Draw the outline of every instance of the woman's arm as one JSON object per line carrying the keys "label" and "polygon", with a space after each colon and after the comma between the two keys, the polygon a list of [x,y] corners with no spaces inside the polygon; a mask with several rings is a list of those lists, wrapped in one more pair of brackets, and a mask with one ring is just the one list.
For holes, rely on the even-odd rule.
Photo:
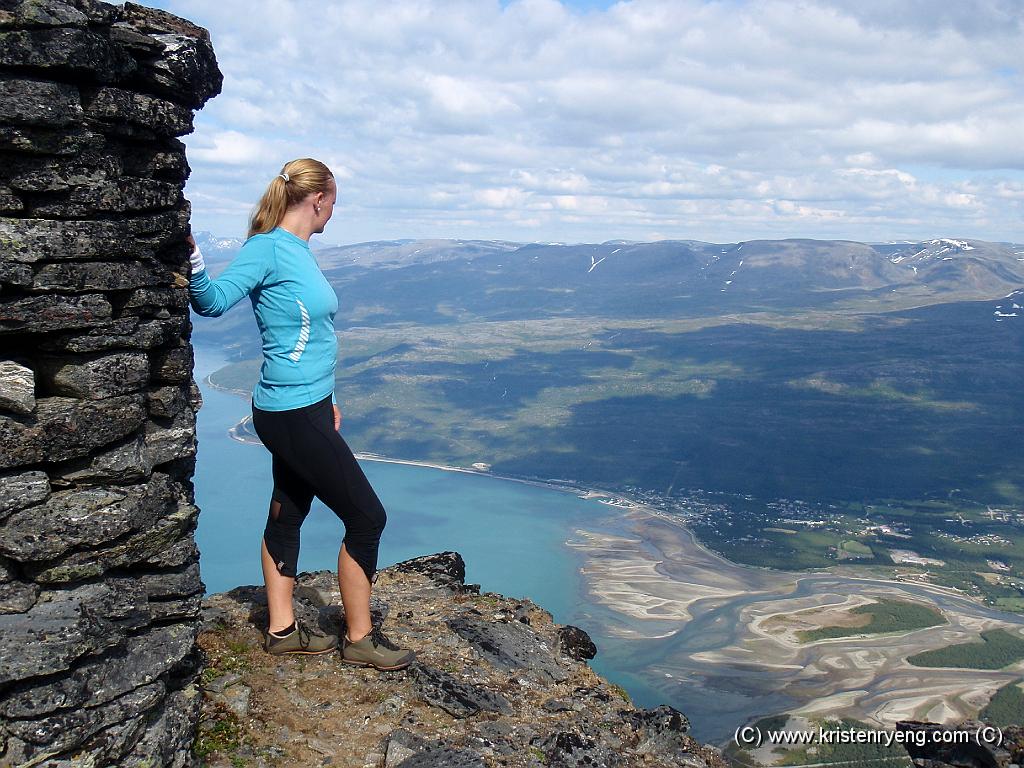
{"label": "woman's arm", "polygon": [[209,277],[199,248],[190,236],[188,240],[193,247],[191,256],[192,274],[190,278],[190,304],[199,315],[216,317],[223,314],[254,289],[263,283],[269,273],[273,260],[273,244],[263,240],[250,240],[245,243],[237,256],[215,281]]}

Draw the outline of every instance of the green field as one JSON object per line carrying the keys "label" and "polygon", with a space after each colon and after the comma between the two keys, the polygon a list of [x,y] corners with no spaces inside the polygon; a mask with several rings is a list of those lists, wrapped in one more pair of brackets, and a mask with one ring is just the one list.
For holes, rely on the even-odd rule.
{"label": "green field", "polygon": [[962,643],[920,653],[908,657],[907,661],[913,665],[923,667],[954,667],[976,669],[1001,669],[1024,659],[1024,637],[1016,633],[1010,633],[1002,628],[981,632],[982,643]]}
{"label": "green field", "polygon": [[1024,707],[1024,690],[1022,686],[1024,679],[1018,679],[1000,688],[992,698],[989,703],[979,714],[979,719],[984,722],[1001,727],[1021,724]]}
{"label": "green field", "polygon": [[850,613],[870,616],[870,623],[861,627],[845,627],[835,626],[797,632],[800,641],[807,642],[842,637],[914,630],[943,624],[947,622],[938,610],[925,606],[910,602],[883,599],[868,605],[864,605],[851,609]]}
{"label": "green field", "polygon": [[838,553],[839,559],[852,558],[874,558],[874,552],[870,547],[860,541],[852,540],[847,540],[840,543]]}

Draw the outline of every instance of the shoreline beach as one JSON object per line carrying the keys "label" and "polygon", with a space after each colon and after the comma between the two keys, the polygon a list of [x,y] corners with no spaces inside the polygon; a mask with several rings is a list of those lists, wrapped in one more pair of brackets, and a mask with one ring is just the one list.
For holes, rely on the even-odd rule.
{"label": "shoreline beach", "polygon": [[[615,506],[630,510],[645,510],[656,515],[659,511],[621,495],[598,489],[571,484],[562,484],[543,480],[509,476],[495,473],[487,469],[444,464],[428,461],[390,457],[371,452],[354,452],[354,456],[359,460],[363,460],[423,467],[478,475],[572,493],[584,499],[593,499],[610,506]],[[242,420],[228,430],[229,436],[235,441],[250,445],[263,445],[257,438],[251,437],[243,427],[252,421],[252,416],[245,416]],[[204,377],[204,383],[216,390],[248,399],[252,397],[250,392],[221,386],[212,381],[211,374]]]}

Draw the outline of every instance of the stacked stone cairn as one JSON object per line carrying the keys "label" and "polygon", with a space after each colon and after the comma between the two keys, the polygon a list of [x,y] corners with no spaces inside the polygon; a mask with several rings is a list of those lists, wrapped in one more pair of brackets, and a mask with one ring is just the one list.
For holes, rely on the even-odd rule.
{"label": "stacked stone cairn", "polygon": [[130,3],[116,6],[90,0],[0,0],[0,765],[83,766],[189,765],[199,706],[197,638],[202,591],[194,532],[195,413],[202,403],[192,375],[188,289],[189,207],[181,192],[190,171],[180,137],[193,131],[193,113],[220,90],[222,80],[207,31],[177,17]]}

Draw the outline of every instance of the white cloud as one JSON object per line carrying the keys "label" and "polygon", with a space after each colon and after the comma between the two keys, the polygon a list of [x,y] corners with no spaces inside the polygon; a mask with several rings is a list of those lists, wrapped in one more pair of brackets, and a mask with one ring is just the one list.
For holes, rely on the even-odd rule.
{"label": "white cloud", "polygon": [[728,241],[764,236],[845,237],[859,239],[926,237],[954,229],[970,237],[1024,241],[1024,85],[1019,52],[1024,46],[1019,5],[1015,0],[976,0],[940,5],[927,0],[738,0],[726,3],[695,0],[634,0],[583,13],[555,0],[419,0],[342,0],[326,3],[309,0],[163,0],[161,6],[209,27],[225,78],[224,92],[198,115],[196,135],[186,138],[194,171],[188,188],[201,228],[233,231],[222,206],[205,210],[199,197],[254,201],[283,162],[295,156],[318,156],[334,167],[341,184],[341,206],[325,237],[335,242],[414,236],[482,237],[570,241],[663,236]]}
{"label": "white cloud", "polygon": [[477,191],[474,196],[476,201],[487,208],[523,208],[529,197],[529,193],[519,188],[506,187],[495,189],[485,189]]}
{"label": "white cloud", "polygon": [[188,153],[190,158],[212,165],[249,165],[260,159],[266,150],[261,139],[233,130],[226,131],[217,131],[198,135],[195,141],[190,142]]}

